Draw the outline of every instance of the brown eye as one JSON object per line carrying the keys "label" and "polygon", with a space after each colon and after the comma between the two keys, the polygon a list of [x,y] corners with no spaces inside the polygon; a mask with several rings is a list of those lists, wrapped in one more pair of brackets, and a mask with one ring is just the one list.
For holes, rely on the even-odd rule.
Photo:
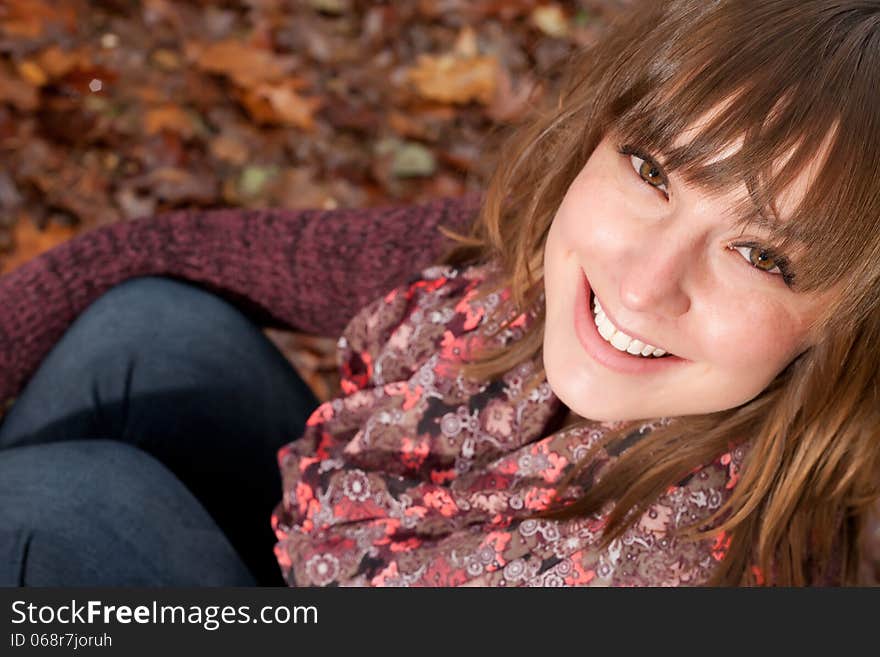
{"label": "brown eye", "polygon": [[741,254],[753,267],[761,271],[773,274],[784,274],[778,257],[775,257],[771,251],[750,245],[738,245],[730,247]]}
{"label": "brown eye", "polygon": [[643,161],[640,167],[639,173],[646,181],[655,186],[660,186],[664,182],[661,174],[658,168],[652,163],[647,161]]}
{"label": "brown eye", "polygon": [[776,267],[776,263],[771,254],[763,250],[751,249],[750,262],[756,267],[764,271],[770,271]]}
{"label": "brown eye", "polygon": [[656,163],[646,157],[643,157],[633,153],[629,153],[630,157],[630,163],[637,174],[648,184],[658,189],[668,196],[668,188],[666,178],[662,171]]}
{"label": "brown eye", "polygon": [[729,244],[728,249],[737,251],[757,275],[764,273],[774,276],[779,276],[789,288],[794,288],[795,276],[791,262],[787,257],[756,243]]}

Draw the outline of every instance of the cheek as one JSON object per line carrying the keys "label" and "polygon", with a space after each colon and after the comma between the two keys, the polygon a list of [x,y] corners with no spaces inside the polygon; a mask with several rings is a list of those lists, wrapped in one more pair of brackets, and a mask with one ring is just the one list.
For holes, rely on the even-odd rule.
{"label": "cheek", "polygon": [[608,179],[604,173],[594,171],[589,164],[573,182],[561,203],[554,222],[560,243],[566,245],[569,251],[591,253],[607,249],[619,239],[615,227],[619,228],[620,223],[617,219],[621,212],[619,195],[614,194],[614,181]]}
{"label": "cheek", "polygon": [[701,351],[712,364],[730,372],[738,371],[746,375],[752,373],[758,378],[771,379],[795,357],[805,336],[801,323],[793,313],[780,304],[768,301],[755,301],[737,304],[731,303],[728,296],[727,303],[715,307],[725,309],[711,319],[703,321],[702,328],[697,331],[703,343]]}

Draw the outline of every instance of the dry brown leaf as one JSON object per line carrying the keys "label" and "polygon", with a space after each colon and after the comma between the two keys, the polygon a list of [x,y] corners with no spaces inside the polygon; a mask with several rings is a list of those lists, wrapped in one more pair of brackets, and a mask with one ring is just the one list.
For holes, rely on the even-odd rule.
{"label": "dry brown leaf", "polygon": [[307,130],[314,129],[314,111],[324,103],[318,98],[298,96],[297,91],[309,85],[308,81],[293,77],[278,85],[263,84],[250,89],[240,90],[238,97],[250,115],[257,123],[265,125],[290,125]]}
{"label": "dry brown leaf", "polygon": [[41,68],[51,78],[58,78],[63,76],[70,71],[76,68],[88,69],[92,64],[91,58],[86,48],[71,51],[67,51],[54,45],[47,48],[37,56],[37,60]]}
{"label": "dry brown leaf", "polygon": [[479,56],[471,58],[460,58],[453,55],[446,54],[441,56],[420,55],[416,65],[408,71],[408,79],[413,83],[421,96],[428,99],[449,103],[463,104],[473,101],[477,101],[483,104],[489,104],[494,94],[499,67],[497,59],[493,56]]}
{"label": "dry brown leaf", "polygon": [[423,98],[446,103],[465,104],[472,101],[489,104],[494,96],[499,66],[498,58],[493,55],[479,55],[476,32],[469,26],[465,26],[460,31],[451,52],[435,55],[420,55],[415,66],[410,67],[406,72],[406,76]]}
{"label": "dry brown leaf", "polygon": [[336,339],[311,335],[297,332],[266,328],[263,332],[269,340],[273,342],[320,401],[326,401],[338,395],[340,391],[338,370],[336,364]]}
{"label": "dry brown leaf", "polygon": [[290,73],[296,61],[291,57],[277,55],[269,50],[261,49],[254,45],[234,39],[230,39],[210,44],[202,44],[195,42],[187,42],[186,47],[187,56],[195,61],[196,65],[203,70],[228,76],[237,84],[245,88],[251,88],[263,83],[276,82]]}
{"label": "dry brown leaf", "polygon": [[217,186],[215,178],[202,172],[192,172],[183,168],[165,166],[158,168],[142,176],[129,180],[131,187],[141,190],[148,190],[151,195],[168,203],[176,204],[185,203],[211,203],[217,194]]}
{"label": "dry brown leaf", "polygon": [[132,90],[128,92],[131,97],[139,101],[145,105],[161,105],[168,99],[168,94],[164,89],[150,85],[144,85]]}
{"label": "dry brown leaf", "polygon": [[468,25],[462,28],[457,37],[453,49],[453,53],[459,57],[464,58],[473,58],[479,55],[476,32]]}
{"label": "dry brown leaf", "polygon": [[283,170],[273,181],[270,192],[277,205],[288,208],[307,208],[324,207],[332,199],[332,195],[323,181],[316,181],[313,177],[312,173],[307,167],[291,167]]}
{"label": "dry brown leaf", "polygon": [[536,7],[532,12],[530,17],[533,24],[546,35],[556,38],[562,38],[567,37],[570,31],[568,19],[563,9],[558,5],[552,4]]}
{"label": "dry brown leaf", "polygon": [[249,159],[250,153],[246,143],[232,135],[222,133],[210,141],[210,150],[213,156],[221,160],[237,165],[242,165]]}
{"label": "dry brown leaf", "polygon": [[44,252],[73,237],[77,233],[76,228],[63,226],[50,222],[43,231],[39,230],[30,216],[22,215],[14,226],[13,231],[16,247],[14,253],[9,257],[3,259],[2,273],[9,272]]}
{"label": "dry brown leaf", "polygon": [[8,102],[20,110],[26,112],[35,110],[39,102],[37,90],[34,86],[17,77],[7,74],[5,66],[0,66],[0,103],[4,102]]}
{"label": "dry brown leaf", "polygon": [[36,61],[28,59],[25,59],[18,63],[17,67],[19,75],[28,83],[36,87],[43,86],[48,81],[48,77]]}
{"label": "dry brown leaf", "polygon": [[267,100],[278,122],[310,131],[315,129],[314,112],[324,104],[320,98],[300,96],[297,92],[298,83],[287,81],[278,85],[260,85],[253,90],[253,94]]}
{"label": "dry brown leaf", "polygon": [[418,118],[398,111],[392,110],[388,117],[388,124],[396,134],[402,137],[410,137],[419,139],[432,141],[437,139],[439,135],[435,127],[423,121],[418,120]]}
{"label": "dry brown leaf", "polygon": [[166,71],[174,71],[180,68],[180,59],[176,52],[170,50],[165,48],[159,48],[151,54],[150,59],[160,68]]}
{"label": "dry brown leaf", "polygon": [[149,134],[156,134],[162,130],[167,130],[178,134],[185,138],[191,138],[195,131],[191,116],[179,106],[167,104],[163,106],[152,108],[146,111],[144,115],[144,129]]}

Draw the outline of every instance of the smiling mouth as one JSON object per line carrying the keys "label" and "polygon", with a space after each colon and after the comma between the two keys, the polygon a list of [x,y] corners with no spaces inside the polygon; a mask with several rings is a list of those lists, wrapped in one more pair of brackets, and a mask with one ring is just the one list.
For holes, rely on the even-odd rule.
{"label": "smiling mouth", "polygon": [[616,349],[637,358],[654,359],[666,358],[674,355],[655,345],[649,344],[631,336],[617,328],[604,311],[600,303],[596,298],[595,294],[591,289],[589,305],[593,319],[599,334],[604,340]]}

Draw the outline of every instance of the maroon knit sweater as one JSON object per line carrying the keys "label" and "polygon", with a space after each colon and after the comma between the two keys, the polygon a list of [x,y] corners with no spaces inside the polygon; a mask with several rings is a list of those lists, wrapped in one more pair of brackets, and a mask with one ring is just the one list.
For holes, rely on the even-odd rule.
{"label": "maroon knit sweater", "polygon": [[336,337],[361,307],[436,261],[451,242],[437,230],[439,224],[463,231],[473,220],[479,207],[479,192],[458,199],[444,198],[422,205],[338,210],[236,209],[176,211],[101,227],[58,246],[0,278],[0,417],[6,400],[17,395],[61,335],[84,309],[114,285],[138,276],[161,275],[194,282],[232,302],[261,325]]}

